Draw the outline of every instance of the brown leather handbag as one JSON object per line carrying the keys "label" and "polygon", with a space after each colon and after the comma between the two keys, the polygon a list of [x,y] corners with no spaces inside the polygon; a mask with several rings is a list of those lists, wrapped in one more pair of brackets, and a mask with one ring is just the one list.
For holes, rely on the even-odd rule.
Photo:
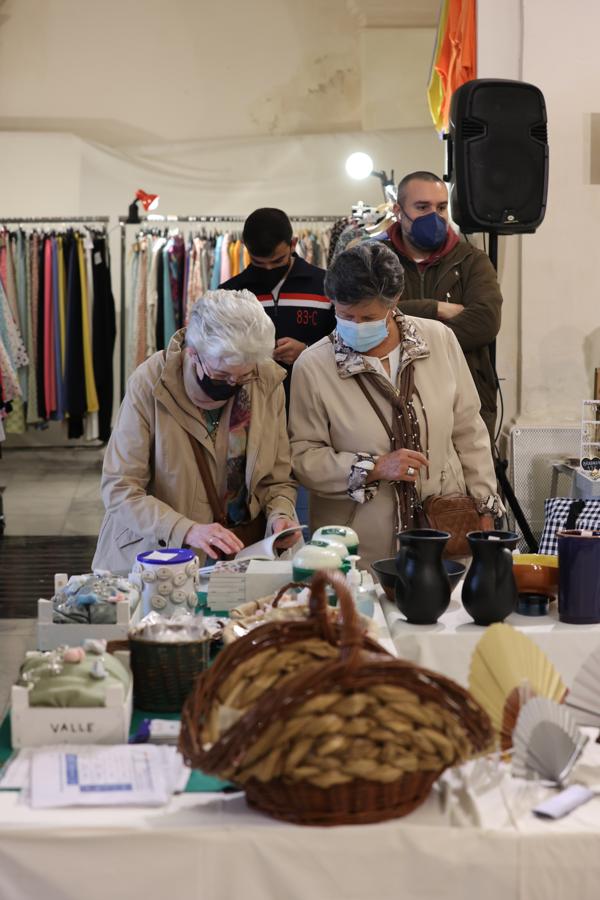
{"label": "brown leather handbag", "polygon": [[471,550],[466,536],[469,531],[480,531],[480,516],[474,499],[468,495],[457,493],[445,495],[432,495],[423,502],[423,508],[429,527],[437,530],[449,532],[451,536],[446,545],[444,552],[445,558],[455,558],[471,556]]}
{"label": "brown leather handbag", "polygon": [[253,519],[247,522],[236,525],[228,525],[226,512],[224,505],[219,499],[218,492],[207,461],[205,457],[205,451],[201,444],[193,438],[191,434],[187,432],[188,436],[197,464],[200,476],[203,482],[214,519],[214,521],[231,531],[241,540],[245,547],[264,539],[267,524],[266,517],[262,511]]}

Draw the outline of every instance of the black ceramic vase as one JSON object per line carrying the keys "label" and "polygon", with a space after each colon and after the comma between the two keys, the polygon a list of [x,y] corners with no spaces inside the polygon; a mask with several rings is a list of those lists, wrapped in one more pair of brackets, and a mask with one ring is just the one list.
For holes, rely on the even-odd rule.
{"label": "black ceramic vase", "polygon": [[462,600],[464,608],[478,625],[486,626],[496,622],[501,622],[516,609],[518,598],[517,588],[513,572],[513,564],[511,550],[515,548],[519,538],[515,532],[505,531],[477,531],[468,533],[467,538],[472,551],[473,557],[462,588]]}
{"label": "black ceramic vase", "polygon": [[399,534],[400,549],[396,557],[396,565],[397,575],[395,591],[396,605],[410,623],[423,625],[435,623],[448,607],[451,593],[450,584],[442,558],[443,550],[450,536],[448,532],[439,531],[431,529],[410,529]]}

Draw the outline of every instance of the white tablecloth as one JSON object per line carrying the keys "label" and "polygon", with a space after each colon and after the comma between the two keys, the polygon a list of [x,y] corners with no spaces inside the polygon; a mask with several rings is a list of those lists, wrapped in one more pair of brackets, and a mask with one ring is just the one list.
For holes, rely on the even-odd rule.
{"label": "white tablecloth", "polygon": [[[468,764],[464,771],[473,777],[473,788],[465,787],[460,773],[448,774],[448,785],[434,790],[424,805],[405,818],[375,825],[316,828],[281,824],[247,808],[242,795],[189,794],[175,797],[165,809],[83,809],[34,811],[19,803],[16,793],[0,793],[0,897],[4,900],[203,900],[413,900],[566,900],[597,900],[600,877],[600,797],[557,822],[536,819],[529,810],[551,792],[541,786],[511,779],[505,766],[492,760]],[[586,748],[587,771],[600,774],[600,746],[593,744]]]}
{"label": "white tablecloth", "polygon": [[[463,608],[460,599],[462,585],[460,583],[453,592],[449,608],[435,625],[410,625],[395,605],[382,595],[381,601],[383,610],[398,656],[440,672],[452,678],[462,685],[467,686],[470,660],[474,647],[485,630],[483,626],[477,626]],[[538,644],[557,668],[565,683],[569,687],[583,661],[600,643],[600,625],[572,625],[558,621],[557,603],[551,603],[549,615],[538,617],[530,617],[512,613],[505,621],[519,629]]]}
{"label": "white tablecloth", "polygon": [[[483,897],[487,900],[598,900],[600,879],[600,797],[558,822],[538,821],[529,810],[551,792],[541,786],[511,779],[503,763],[481,760],[446,776],[420,808],[405,818],[374,825],[324,829],[283,824],[247,809],[243,795],[185,794],[173,798],[165,808],[31,810],[14,792],[0,792],[0,900],[200,900],[399,900],[466,900]],[[587,782],[600,782],[600,745],[590,744],[586,749]],[[381,611],[375,610],[383,641],[389,646]]]}

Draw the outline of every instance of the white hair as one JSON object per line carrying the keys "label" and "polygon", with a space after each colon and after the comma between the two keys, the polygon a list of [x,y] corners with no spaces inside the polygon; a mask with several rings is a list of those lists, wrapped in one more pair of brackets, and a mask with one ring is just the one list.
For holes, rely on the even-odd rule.
{"label": "white hair", "polygon": [[264,311],[256,296],[247,290],[233,291],[219,289],[205,292],[192,307],[186,333],[186,341],[201,355],[208,355],[211,359],[233,366],[258,363],[272,357],[275,344],[275,331],[274,324]]}

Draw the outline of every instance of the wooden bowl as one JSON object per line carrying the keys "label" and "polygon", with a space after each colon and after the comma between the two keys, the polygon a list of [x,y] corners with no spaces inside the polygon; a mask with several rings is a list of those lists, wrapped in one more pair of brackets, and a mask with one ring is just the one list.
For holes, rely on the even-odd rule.
{"label": "wooden bowl", "polygon": [[544,596],[551,600],[556,599],[558,592],[559,579],[558,560],[557,556],[537,554],[514,554],[513,559],[513,570],[519,595],[535,595]]}

